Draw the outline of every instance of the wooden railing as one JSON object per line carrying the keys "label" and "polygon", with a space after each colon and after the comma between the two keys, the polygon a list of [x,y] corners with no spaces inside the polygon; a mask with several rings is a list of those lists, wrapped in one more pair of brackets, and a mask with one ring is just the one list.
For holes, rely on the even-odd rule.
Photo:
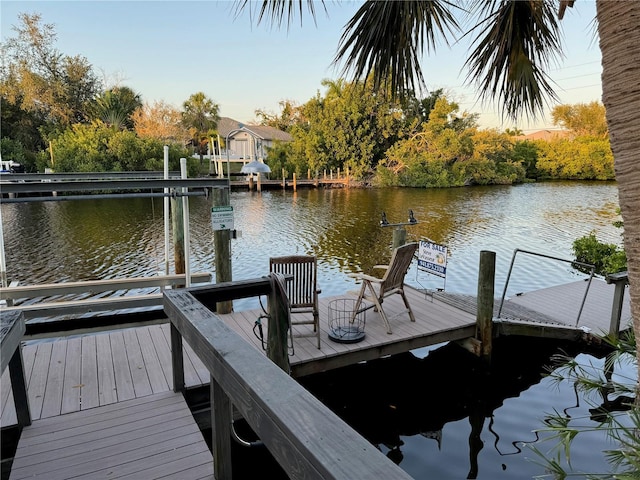
{"label": "wooden railing", "polygon": [[171,322],[172,353],[174,369],[174,384],[178,390],[183,388],[182,357],[182,338],[190,345],[211,374],[212,432],[215,479],[220,480],[231,479],[231,438],[232,404],[245,419],[290,478],[351,480],[359,478],[392,479],[402,480],[412,478],[337,416],[278,366],[224,324],[212,310],[217,302],[252,296],[267,295],[269,299],[270,325],[280,320],[273,317],[273,304],[282,302],[277,289],[272,287],[272,278],[266,278],[179,290],[165,291],[164,296],[164,308]]}
{"label": "wooden railing", "polygon": [[[48,284],[16,286],[0,288],[0,300],[7,302],[7,307],[2,308],[2,312],[17,311],[23,312],[26,320],[46,316],[64,315],[119,309],[158,306],[162,305],[162,293],[154,293],[96,298],[88,298],[77,300],[47,301],[39,303],[11,306],[15,300],[58,295],[81,294],[95,294],[104,292],[159,287],[165,287],[185,285],[186,274],[174,274],[145,277],[133,277],[129,278],[74,282],[65,282]],[[211,282],[212,274],[205,272],[191,274],[191,283],[197,283]]]}

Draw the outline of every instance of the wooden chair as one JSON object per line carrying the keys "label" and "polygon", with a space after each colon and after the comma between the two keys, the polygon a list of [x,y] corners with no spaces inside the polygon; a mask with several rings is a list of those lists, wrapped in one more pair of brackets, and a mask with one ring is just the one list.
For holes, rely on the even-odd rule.
{"label": "wooden chair", "polygon": [[[320,338],[318,296],[321,291],[317,286],[317,261],[316,256],[298,255],[274,257],[269,259],[271,273],[280,273],[287,277],[286,288],[290,305],[291,319],[291,325],[313,325],[313,333],[317,338],[317,348],[320,349]],[[304,319],[296,319],[293,315],[300,313],[312,313],[311,320],[306,314]]]}
{"label": "wooden chair", "polygon": [[[356,314],[367,309],[372,308],[379,312],[387,329],[387,333],[391,334],[392,332],[388,318],[382,306],[384,298],[394,294],[400,294],[407,309],[400,312],[395,316],[408,312],[411,321],[415,323],[415,318],[409,304],[404,291],[404,279],[412,260],[418,245],[417,243],[410,243],[401,246],[394,249],[389,265],[377,265],[372,268],[386,268],[383,278],[379,278],[364,274],[351,274],[349,275],[363,281],[361,289],[354,310],[352,320],[355,319]],[[364,300],[373,301],[373,305],[361,307]],[[374,288],[375,283],[378,289]]]}

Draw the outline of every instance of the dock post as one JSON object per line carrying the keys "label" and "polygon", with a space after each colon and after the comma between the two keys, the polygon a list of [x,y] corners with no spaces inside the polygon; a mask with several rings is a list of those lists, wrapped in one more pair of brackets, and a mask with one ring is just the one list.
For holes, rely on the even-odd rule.
{"label": "dock post", "polygon": [[286,189],[286,183],[285,170],[286,169],[282,168],[282,188],[285,189]]}
{"label": "dock post", "polygon": [[[171,216],[173,236],[172,238],[173,242],[175,271],[176,274],[185,274],[185,256],[183,210],[183,206],[182,199],[173,195],[170,200],[171,208]],[[178,285],[178,287],[184,287],[184,285]]]}
{"label": "dock post", "polygon": [[398,227],[393,230],[392,247],[394,249],[403,245],[406,243],[406,229],[401,226],[399,227]]}
{"label": "dock post", "polygon": [[212,437],[212,443],[214,474],[215,480],[232,480],[232,473],[231,436],[232,409],[230,400],[228,396],[212,375],[210,376],[210,390]]}
{"label": "dock post", "polygon": [[606,282],[609,284],[613,283],[615,286],[609,331],[609,335],[613,336],[614,338],[618,338],[619,334],[625,290],[626,285],[628,285],[628,273],[626,271],[617,273],[606,275]]}
{"label": "dock post", "polygon": [[171,356],[172,365],[173,387],[173,392],[182,392],[185,390],[184,375],[183,350],[182,337],[180,333],[172,322],[170,324],[170,334]]}
{"label": "dock post", "polygon": [[477,336],[481,342],[481,347],[482,355],[486,360],[490,360],[492,348],[492,326],[494,303],[495,263],[496,253],[484,250],[480,252],[480,258],[478,282],[477,297]]}
{"label": "dock post", "polygon": [[254,187],[254,183],[253,174],[250,174],[248,181],[249,191],[253,191]]}
{"label": "dock post", "polygon": [[296,173],[297,172],[293,172],[293,191],[296,192],[297,190]]}
{"label": "dock post", "polygon": [[[231,250],[230,246],[231,242],[230,230],[214,230],[215,267],[216,273],[216,283],[222,283],[232,281]],[[230,206],[229,188],[214,188],[211,195],[213,206]],[[221,314],[231,313],[233,308],[232,300],[217,302],[215,311]]]}
{"label": "dock post", "polygon": [[287,304],[286,293],[280,293],[285,292],[284,286],[280,284],[277,276],[270,274],[272,288],[268,298],[269,323],[267,331],[267,345],[266,354],[269,359],[289,375],[291,371],[288,353],[288,339],[290,324],[290,315]]}

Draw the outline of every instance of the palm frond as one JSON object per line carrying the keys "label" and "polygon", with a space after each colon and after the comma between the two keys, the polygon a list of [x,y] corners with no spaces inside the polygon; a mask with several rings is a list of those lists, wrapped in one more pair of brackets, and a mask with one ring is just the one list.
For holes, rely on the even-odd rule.
{"label": "palm frond", "polygon": [[[315,23],[316,13],[315,3],[314,0],[263,0],[257,14],[256,24],[260,24],[264,21],[280,29],[284,24],[288,29],[297,17],[302,26],[304,5]],[[236,17],[248,9],[252,22],[254,17],[253,7],[255,2],[251,0],[238,0],[235,4],[234,9]],[[323,0],[319,1],[326,13],[326,7]]]}
{"label": "palm frond", "polygon": [[530,118],[536,118],[543,113],[545,105],[558,99],[551,85],[549,77],[546,72],[552,61],[561,56],[560,28],[555,16],[555,2],[551,0],[493,0],[486,2],[478,2],[478,12],[483,21],[470,30],[467,34],[480,30],[473,42],[475,48],[464,65],[470,69],[466,81],[476,84],[480,91],[481,99],[501,102],[501,114],[513,119],[522,114]]}
{"label": "palm frond", "polygon": [[343,74],[352,73],[355,79],[363,79],[372,74],[375,88],[390,87],[394,94],[406,90],[421,90],[424,86],[424,79],[419,62],[423,52],[434,48],[436,44],[436,33],[441,34],[444,41],[448,44],[447,35],[459,30],[459,25],[450,10],[456,6],[449,2],[440,0],[426,1],[379,1],[369,0],[364,3],[345,27],[339,45],[334,64],[344,61]]}

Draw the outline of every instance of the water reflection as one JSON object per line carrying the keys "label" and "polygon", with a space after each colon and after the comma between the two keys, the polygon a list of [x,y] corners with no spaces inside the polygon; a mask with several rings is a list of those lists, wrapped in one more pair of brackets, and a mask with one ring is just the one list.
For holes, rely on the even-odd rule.
{"label": "water reflection", "polygon": [[[515,187],[486,187],[433,190],[415,189],[314,189],[297,191],[232,192],[235,227],[242,235],[232,242],[233,279],[241,280],[267,274],[269,256],[305,253],[317,255],[319,262],[319,280],[325,295],[336,295],[355,288],[354,280],[347,275],[353,272],[369,272],[374,265],[389,261],[393,228],[380,228],[379,223],[383,210],[391,223],[405,222],[411,208],[419,224],[407,227],[407,241],[426,237],[448,245],[450,253],[447,290],[474,294],[479,251],[486,249],[497,252],[496,285],[502,286],[514,248],[520,248],[567,258],[571,256],[571,241],[594,230],[603,241],[620,244],[620,232],[611,225],[616,218],[617,192],[615,183],[551,183],[523,185]],[[31,283],[155,274],[163,265],[164,241],[161,199],[128,199],[2,205],[8,276],[23,283]],[[209,203],[204,197],[190,198],[192,240],[191,271],[214,271],[215,261]],[[514,292],[570,281],[575,273],[564,265],[549,263],[531,278],[529,265],[515,271],[512,281]],[[441,282],[412,270],[407,276],[407,282],[428,288],[441,287]]]}
{"label": "water reflection", "polygon": [[[533,425],[505,431],[508,438],[516,436],[517,440],[506,441],[501,438],[495,417],[506,399],[518,397],[532,386],[539,383],[548,371],[554,355],[561,351],[568,355],[576,355],[575,347],[568,344],[528,338],[498,339],[495,345],[493,362],[489,365],[453,342],[432,350],[423,359],[408,353],[305,377],[299,381],[338,415],[398,464],[403,464],[405,442],[418,435],[433,441],[436,447],[423,452],[420,478],[440,461],[442,444],[446,444],[450,452],[452,443],[443,430],[445,425],[462,420],[468,423],[467,451],[465,455],[461,442],[456,443],[455,453],[449,455],[456,458],[456,468],[461,471],[463,461],[468,469],[464,478],[477,479],[481,470],[480,451],[490,444],[500,457],[522,454],[522,443],[536,441],[536,436],[530,431],[542,425]],[[506,471],[509,479],[526,472],[521,458],[513,472]],[[449,471],[445,478],[463,478]],[[484,469],[496,470],[496,465],[489,466],[485,462]],[[510,470],[502,461],[499,470]]]}

